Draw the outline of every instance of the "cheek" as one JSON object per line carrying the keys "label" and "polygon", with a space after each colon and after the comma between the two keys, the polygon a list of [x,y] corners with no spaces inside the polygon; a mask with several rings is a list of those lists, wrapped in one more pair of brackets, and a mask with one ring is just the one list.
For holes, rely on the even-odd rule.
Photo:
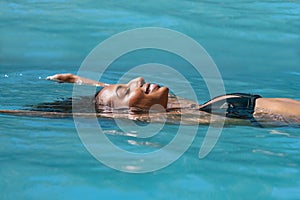
{"label": "cheek", "polygon": [[135,107],[133,106],[138,106],[142,103],[145,98],[145,94],[141,91],[139,90],[134,91],[130,96],[129,101],[129,106]]}

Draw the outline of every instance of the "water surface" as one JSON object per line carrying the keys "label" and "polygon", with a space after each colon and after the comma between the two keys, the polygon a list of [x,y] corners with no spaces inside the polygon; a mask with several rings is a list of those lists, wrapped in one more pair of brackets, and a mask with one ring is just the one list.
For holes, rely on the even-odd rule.
{"label": "water surface", "polygon": [[[153,26],[169,28],[184,33],[198,41],[205,48],[215,61],[223,77],[227,92],[238,92],[257,93],[266,97],[286,97],[300,100],[299,92],[300,66],[300,5],[298,1],[187,1],[153,1],[149,2],[131,1],[76,1],[59,0],[53,1],[5,1],[0,1],[0,109],[21,109],[25,106],[70,97],[72,93],[72,86],[45,81],[44,78],[55,73],[76,72],[83,60],[98,43],[119,32],[134,28]],[[181,158],[167,168],[147,174],[129,174],[110,169],[93,158],[80,141],[72,119],[51,119],[0,115],[0,199],[98,199],[102,197],[130,199],[198,199],[298,199],[300,186],[299,129],[290,127],[272,128],[265,128],[234,126],[226,127],[213,151],[204,159],[198,159],[198,153],[207,129],[207,126],[200,126],[193,144]],[[203,80],[191,72],[188,64],[169,55],[160,54],[160,52],[138,52],[115,62],[102,80],[113,83],[119,79],[130,67],[149,62],[161,62],[182,70],[196,89],[201,104],[210,98]],[[109,139],[122,148],[134,151],[154,151],[166,144],[175,136],[178,127],[174,125],[166,125],[161,133],[154,138],[140,139],[133,134],[123,133],[111,119],[101,119],[100,123]],[[186,92],[182,91],[181,96],[186,97]]]}

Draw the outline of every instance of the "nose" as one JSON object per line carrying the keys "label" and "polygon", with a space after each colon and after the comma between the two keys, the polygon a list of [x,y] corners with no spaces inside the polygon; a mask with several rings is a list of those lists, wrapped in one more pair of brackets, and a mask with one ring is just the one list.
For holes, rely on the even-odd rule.
{"label": "nose", "polygon": [[131,88],[135,88],[142,87],[145,83],[145,82],[144,78],[140,77],[139,77],[137,78],[136,78],[130,81],[127,85]]}

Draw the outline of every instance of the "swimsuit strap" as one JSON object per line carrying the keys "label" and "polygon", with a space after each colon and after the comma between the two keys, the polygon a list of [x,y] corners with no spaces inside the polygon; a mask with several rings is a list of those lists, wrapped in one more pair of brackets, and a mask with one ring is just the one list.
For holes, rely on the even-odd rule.
{"label": "swimsuit strap", "polygon": [[261,96],[259,95],[255,95],[243,93],[232,93],[230,94],[222,95],[214,98],[200,106],[199,110],[214,114],[223,115],[230,118],[249,119],[253,119],[253,115],[255,107],[255,102],[257,98],[261,98]]}

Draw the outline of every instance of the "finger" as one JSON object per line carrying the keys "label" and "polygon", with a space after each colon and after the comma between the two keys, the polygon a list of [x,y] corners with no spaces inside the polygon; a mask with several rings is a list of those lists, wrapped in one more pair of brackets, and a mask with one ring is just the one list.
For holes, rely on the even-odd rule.
{"label": "finger", "polygon": [[57,81],[59,81],[58,76],[59,75],[54,75],[46,77],[46,80]]}

